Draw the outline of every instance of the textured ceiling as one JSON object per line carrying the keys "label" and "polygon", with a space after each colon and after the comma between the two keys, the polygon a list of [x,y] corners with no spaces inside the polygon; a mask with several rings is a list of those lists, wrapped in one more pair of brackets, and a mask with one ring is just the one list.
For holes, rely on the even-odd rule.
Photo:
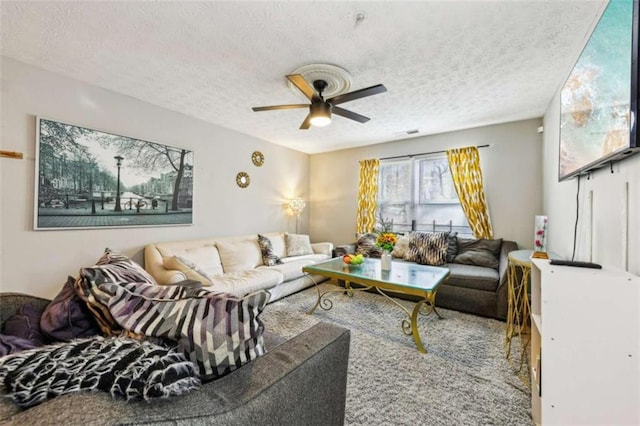
{"label": "textured ceiling", "polygon": [[[0,54],[303,152],[316,153],[406,138],[406,130],[418,129],[421,135],[542,116],[552,97],[568,73],[606,0],[583,1],[505,1],[339,2],[320,1],[132,2],[1,2]],[[354,79],[350,91],[382,83],[389,92],[340,105],[372,119],[364,125],[336,115],[329,127],[298,130],[307,109],[253,112],[250,107],[305,102],[304,96],[289,89],[284,75],[301,66],[312,63],[335,64],[348,70]],[[364,13],[364,20],[356,21],[357,13]]]}

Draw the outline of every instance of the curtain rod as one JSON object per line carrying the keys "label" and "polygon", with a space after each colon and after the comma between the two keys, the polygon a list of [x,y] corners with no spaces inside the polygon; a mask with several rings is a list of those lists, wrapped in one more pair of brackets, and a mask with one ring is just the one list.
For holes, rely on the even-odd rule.
{"label": "curtain rod", "polygon": [[[445,150],[439,150],[441,151],[436,151],[423,153],[415,154],[410,154],[398,156],[380,158],[379,160],[386,160],[402,158],[409,157],[407,158],[412,158],[416,156],[426,155],[431,154],[444,153],[447,151]],[[489,143],[484,145],[476,146],[476,148],[481,148],[490,147]]]}

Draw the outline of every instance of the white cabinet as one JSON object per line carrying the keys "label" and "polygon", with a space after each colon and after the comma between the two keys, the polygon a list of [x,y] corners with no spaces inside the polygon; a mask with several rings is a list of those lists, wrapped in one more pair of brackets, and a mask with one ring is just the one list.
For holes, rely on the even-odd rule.
{"label": "white cabinet", "polygon": [[619,270],[582,268],[550,265],[547,259],[533,259],[531,275],[531,314],[532,324],[531,357],[532,413],[536,424],[586,425],[591,424],[640,424],[640,277]]}

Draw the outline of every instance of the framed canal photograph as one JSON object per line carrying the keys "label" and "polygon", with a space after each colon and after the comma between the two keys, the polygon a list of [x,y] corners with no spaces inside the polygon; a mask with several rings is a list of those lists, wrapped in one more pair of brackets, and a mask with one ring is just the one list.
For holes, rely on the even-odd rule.
{"label": "framed canal photograph", "polygon": [[185,149],[95,130],[39,117],[36,121],[36,184],[34,226],[36,230],[80,229],[117,227],[187,225],[192,225],[193,189],[193,152]]}

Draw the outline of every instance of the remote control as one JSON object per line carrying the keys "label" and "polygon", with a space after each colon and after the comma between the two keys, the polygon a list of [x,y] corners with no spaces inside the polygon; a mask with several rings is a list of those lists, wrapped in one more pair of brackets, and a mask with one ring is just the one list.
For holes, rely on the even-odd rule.
{"label": "remote control", "polygon": [[576,261],[557,259],[551,259],[549,263],[553,265],[571,266],[598,269],[602,269],[602,265],[594,263],[585,261]]}

